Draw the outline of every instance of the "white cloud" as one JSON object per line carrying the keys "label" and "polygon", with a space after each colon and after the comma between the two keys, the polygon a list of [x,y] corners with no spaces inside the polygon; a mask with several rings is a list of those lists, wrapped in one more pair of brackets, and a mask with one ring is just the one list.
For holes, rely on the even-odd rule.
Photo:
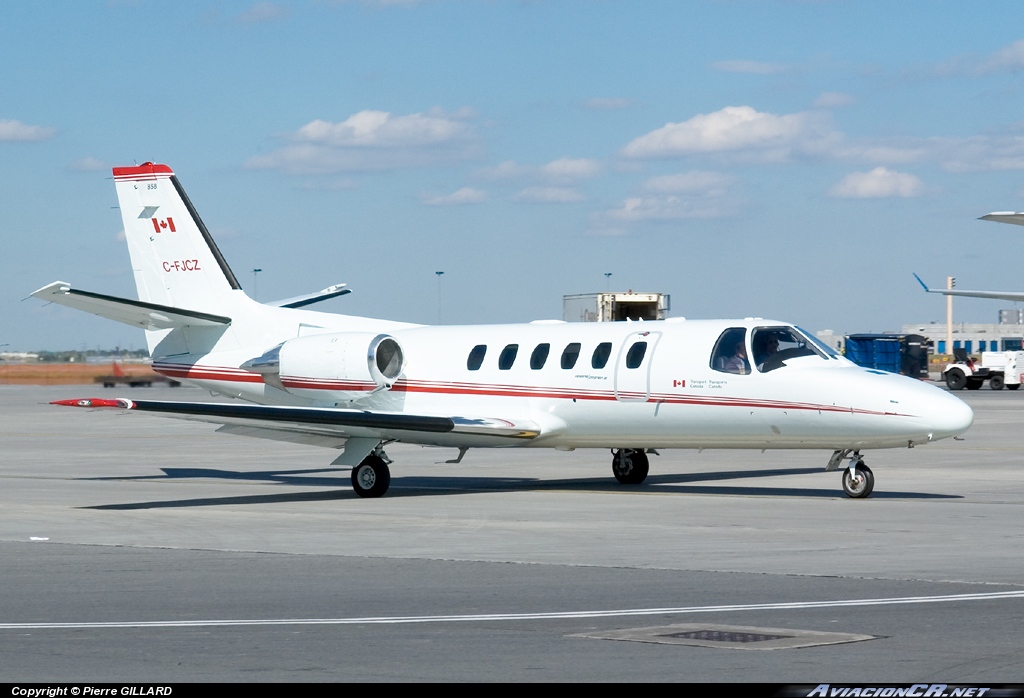
{"label": "white cloud", "polygon": [[0,119],[0,142],[5,141],[40,141],[48,139],[54,136],[57,132],[55,128],[25,124],[21,121],[10,119],[6,120]]}
{"label": "white cloud", "polygon": [[730,107],[708,114],[699,114],[684,122],[667,124],[630,142],[622,151],[623,155],[634,158],[654,158],[677,157],[701,153],[742,152],[775,161],[788,159],[796,150],[814,150],[822,148],[837,135],[822,115],[809,112],[779,115],[759,112],[750,106]]}
{"label": "white cloud", "polygon": [[[630,142],[620,153],[635,160],[660,158],[713,157],[722,160],[749,162],[783,162],[799,159],[810,161],[835,161],[868,164],[900,165],[910,163],[931,163],[952,172],[1024,169],[1024,138],[1017,130],[962,138],[928,137],[851,138],[834,127],[826,109],[780,115],[759,112],[749,106],[730,107],[708,114],[699,114],[684,122],[667,124]],[[824,102],[834,104],[845,101],[845,97],[833,92]]]}
{"label": "white cloud", "polygon": [[314,191],[341,191],[353,189],[357,187],[357,183],[353,178],[345,178],[323,179],[316,179],[305,182],[302,186],[302,189]]}
{"label": "white cloud", "polygon": [[594,219],[603,227],[610,223],[617,225],[649,221],[669,221],[685,219],[715,218],[731,215],[736,212],[739,203],[730,194],[730,187],[734,182],[733,178],[718,172],[694,170],[689,172],[652,177],[643,186],[648,193],[626,199],[617,207],[598,214]]}
{"label": "white cloud", "polygon": [[841,198],[868,198],[915,197],[923,193],[924,187],[920,179],[913,175],[890,170],[884,167],[878,167],[868,172],[855,172],[847,176],[832,188],[829,192],[830,196]]}
{"label": "white cloud", "polygon": [[468,126],[462,121],[448,117],[442,112],[417,113],[405,116],[395,116],[388,112],[365,110],[351,116],[343,122],[333,123],[318,119],[301,127],[293,137],[298,141],[341,147],[409,147],[431,146],[452,141],[467,135]]}
{"label": "white cloud", "polygon": [[464,187],[448,195],[431,197],[422,199],[425,205],[436,206],[458,205],[473,204],[485,201],[487,197],[485,192],[480,190],[468,187]]}
{"label": "white cloud", "polygon": [[822,92],[814,102],[814,106],[820,108],[832,108],[846,106],[854,103],[855,99],[851,95],[840,92]]}
{"label": "white cloud", "polygon": [[724,195],[727,187],[733,182],[733,178],[717,172],[695,170],[683,173],[653,177],[645,183],[645,188],[654,192],[714,196]]}
{"label": "white cloud", "polygon": [[93,172],[107,169],[109,166],[106,162],[94,157],[86,157],[71,162],[68,167],[73,171],[84,172]]}
{"label": "white cloud", "polygon": [[613,220],[628,223],[647,221],[669,221],[686,219],[714,218],[730,215],[731,211],[726,207],[722,201],[674,195],[666,196],[648,196],[627,198],[619,207],[604,212],[603,216]]}
{"label": "white cloud", "polygon": [[591,98],[583,101],[583,106],[588,109],[597,110],[619,110],[627,108],[632,104],[631,100],[624,98]]}
{"label": "white cloud", "polygon": [[560,181],[564,180],[575,181],[597,177],[602,171],[603,167],[598,161],[590,159],[564,157],[543,165],[540,169],[541,175],[547,179]]}
{"label": "white cloud", "polygon": [[382,111],[366,110],[354,114],[343,121],[334,123],[319,119],[309,122],[293,133],[285,136],[290,143],[268,155],[251,157],[246,166],[258,169],[279,169],[291,174],[329,174],[348,171],[382,170],[450,163],[476,156],[479,150],[476,132],[467,121],[473,114],[468,110],[448,114],[438,108],[427,112],[401,116]]}
{"label": "white cloud", "polygon": [[979,72],[986,73],[1005,71],[1016,72],[1024,69],[1024,39],[1015,42],[997,51],[984,60],[979,67]]}
{"label": "white cloud", "polygon": [[259,2],[237,16],[238,22],[245,24],[251,24],[269,22],[287,18],[289,13],[286,7],[269,2]]}
{"label": "white cloud", "polygon": [[513,161],[504,161],[496,166],[479,169],[473,174],[477,178],[490,181],[513,180],[531,180],[557,184],[573,183],[599,176],[604,169],[602,163],[594,159],[562,157],[540,166],[523,165]]}
{"label": "white cloud", "polygon": [[771,63],[746,60],[727,60],[713,63],[712,67],[716,70],[723,72],[754,74],[764,75],[775,74],[787,71],[791,67],[784,64]]}
{"label": "white cloud", "polygon": [[586,196],[576,189],[569,187],[527,187],[516,194],[513,198],[516,202],[537,203],[573,203],[585,201]]}

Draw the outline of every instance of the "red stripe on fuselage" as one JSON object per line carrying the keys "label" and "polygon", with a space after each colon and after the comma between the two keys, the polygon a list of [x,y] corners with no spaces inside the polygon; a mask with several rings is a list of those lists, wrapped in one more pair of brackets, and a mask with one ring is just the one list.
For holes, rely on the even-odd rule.
{"label": "red stripe on fuselage", "polygon": [[[584,389],[519,386],[511,384],[482,384],[458,382],[400,380],[390,390],[397,392],[472,396],[505,397],[600,401],[614,401],[622,399],[654,403],[686,405],[780,409],[885,416],[913,416],[905,414],[847,407],[751,398],[741,398],[722,396],[685,395],[632,392]],[[169,377],[230,382],[262,383],[262,375],[235,368],[195,365],[154,364],[155,371]],[[366,382],[288,377],[281,379],[285,387],[296,389],[345,392],[370,391],[376,388],[376,384]]]}

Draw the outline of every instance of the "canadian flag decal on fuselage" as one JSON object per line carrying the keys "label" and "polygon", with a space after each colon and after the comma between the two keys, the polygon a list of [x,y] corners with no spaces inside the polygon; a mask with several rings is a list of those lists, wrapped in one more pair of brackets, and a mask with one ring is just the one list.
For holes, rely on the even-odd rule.
{"label": "canadian flag decal on fuselage", "polygon": [[169,216],[166,220],[160,220],[156,218],[151,218],[156,233],[159,233],[167,231],[176,232],[172,217],[171,219]]}

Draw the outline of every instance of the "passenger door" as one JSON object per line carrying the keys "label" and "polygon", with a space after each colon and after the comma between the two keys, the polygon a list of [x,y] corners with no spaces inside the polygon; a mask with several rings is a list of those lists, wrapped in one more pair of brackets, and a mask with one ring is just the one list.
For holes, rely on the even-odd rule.
{"label": "passenger door", "polygon": [[620,347],[616,360],[614,388],[616,400],[623,402],[646,402],[650,396],[650,378],[652,362],[656,347],[661,338],[662,332],[637,331],[627,335]]}

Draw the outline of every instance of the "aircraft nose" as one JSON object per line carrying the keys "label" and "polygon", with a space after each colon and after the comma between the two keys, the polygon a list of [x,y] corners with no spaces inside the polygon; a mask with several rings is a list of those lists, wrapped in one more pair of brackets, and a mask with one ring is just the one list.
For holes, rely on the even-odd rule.
{"label": "aircraft nose", "polygon": [[973,424],[974,414],[970,406],[960,399],[938,388],[929,385],[930,391],[927,401],[925,414],[928,425],[933,440],[955,436],[962,434]]}

